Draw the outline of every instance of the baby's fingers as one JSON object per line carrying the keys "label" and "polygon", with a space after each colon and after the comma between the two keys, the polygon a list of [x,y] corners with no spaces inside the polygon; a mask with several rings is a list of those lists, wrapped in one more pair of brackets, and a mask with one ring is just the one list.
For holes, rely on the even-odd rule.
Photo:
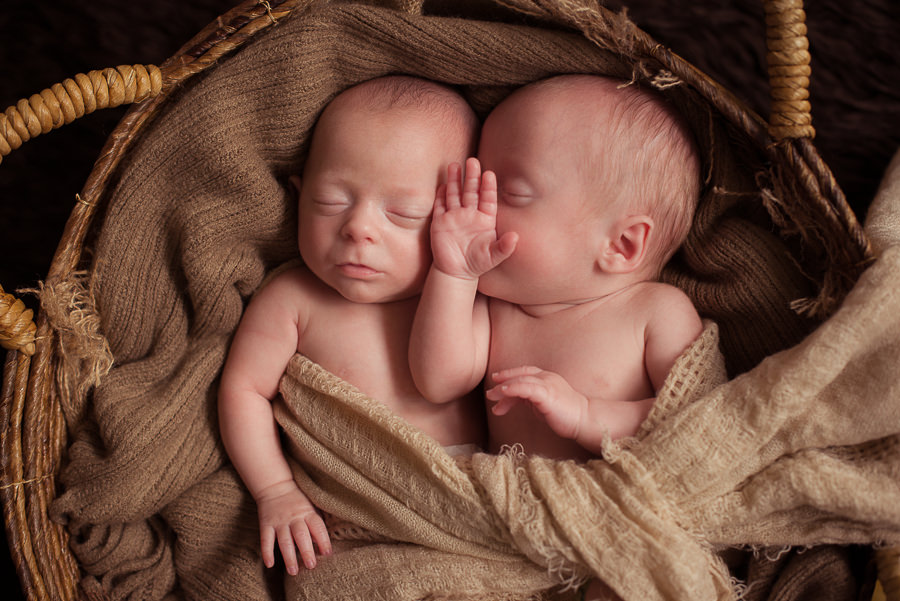
{"label": "baby's fingers", "polygon": [[515,406],[523,401],[523,399],[515,397],[501,397],[491,409],[491,411],[494,415],[501,416],[505,415]]}
{"label": "baby's fingers", "polygon": [[321,555],[329,555],[333,552],[327,528],[324,522],[317,513],[313,518],[309,519],[307,523],[311,537]]}
{"label": "baby's fingers", "polygon": [[294,539],[290,527],[286,525],[279,528],[277,534],[278,544],[287,572],[291,575],[297,575],[299,570]]}
{"label": "baby's fingers", "polygon": [[[313,569],[316,565],[316,556],[309,530],[304,521],[293,521],[290,527],[291,535],[292,533],[291,547],[293,550],[294,543],[299,550],[300,557],[304,565],[307,569]],[[296,571],[292,572],[288,572],[296,575]],[[295,561],[295,571],[296,569],[296,559]]]}
{"label": "baby's fingers", "polygon": [[[537,408],[547,402],[550,397],[549,391],[545,383],[539,378],[528,375],[523,375],[506,381],[492,388],[486,392],[486,399],[504,402],[511,397],[529,402]],[[493,412],[499,415],[496,405]]]}
{"label": "baby's fingers", "polygon": [[532,376],[540,374],[543,370],[534,366],[525,365],[504,369],[493,373],[491,377],[494,382],[498,384],[517,377],[526,376]]}
{"label": "baby's fingers", "polygon": [[492,171],[486,171],[482,174],[479,195],[479,200],[478,207],[480,211],[492,216],[496,215],[497,209],[497,203],[498,187],[495,173]]}
{"label": "baby's fingers", "polygon": [[448,166],[447,181],[444,196],[444,205],[447,211],[461,206],[461,196],[460,198],[461,188],[460,182],[461,176],[461,166],[457,163],[452,163]]}
{"label": "baby's fingers", "polygon": [[260,533],[261,537],[261,554],[265,567],[271,568],[275,565],[274,548],[276,537],[275,530],[270,527],[261,527]]}
{"label": "baby's fingers", "polygon": [[501,263],[512,255],[517,245],[519,237],[517,233],[513,232],[506,232],[501,237],[494,245],[493,253],[496,264]]}
{"label": "baby's fingers", "polygon": [[467,159],[465,166],[465,174],[462,193],[461,204],[464,207],[479,207],[479,191],[482,179],[480,163],[476,157]]}
{"label": "baby's fingers", "polygon": [[433,206],[433,216],[441,215],[447,211],[446,206],[447,184],[442,183],[438,186]]}

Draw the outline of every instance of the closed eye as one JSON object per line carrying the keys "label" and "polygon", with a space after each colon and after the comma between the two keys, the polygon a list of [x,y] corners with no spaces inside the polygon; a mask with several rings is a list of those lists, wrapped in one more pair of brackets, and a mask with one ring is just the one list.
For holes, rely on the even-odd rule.
{"label": "closed eye", "polygon": [[512,191],[502,190],[500,194],[500,201],[505,204],[515,207],[523,207],[529,204],[533,200],[533,196],[530,194],[517,193]]}
{"label": "closed eye", "polygon": [[424,214],[420,212],[397,210],[388,210],[387,214],[390,220],[396,224],[402,227],[417,228],[423,225],[427,221],[430,216],[430,213]]}
{"label": "closed eye", "polygon": [[336,215],[347,209],[350,205],[350,203],[346,201],[326,199],[315,199],[312,204],[317,213],[324,215]]}

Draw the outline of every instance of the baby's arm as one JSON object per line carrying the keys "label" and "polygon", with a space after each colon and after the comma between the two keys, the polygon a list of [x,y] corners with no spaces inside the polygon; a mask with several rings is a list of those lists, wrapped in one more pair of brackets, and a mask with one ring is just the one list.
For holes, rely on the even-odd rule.
{"label": "baby's arm", "polygon": [[254,298],[246,310],[233,340],[221,379],[219,394],[219,423],[224,444],[233,464],[256,502],[259,516],[262,558],[267,567],[274,566],[274,547],[277,540],[288,573],[298,574],[297,549],[306,568],[313,568],[316,563],[313,542],[322,554],[330,554],[331,546],[324,522],[305,494],[298,488],[283,453],[270,400],[278,394],[278,384],[288,362],[297,349],[298,333],[297,314],[292,308],[298,303],[289,301],[290,296],[297,294],[296,283],[288,271],[274,280]]}
{"label": "baby's arm", "polygon": [[[501,371],[492,375],[495,385],[485,393],[488,400],[497,401],[491,411],[502,416],[518,403],[529,402],[557,435],[575,441],[590,452],[601,455],[604,438],[616,439],[634,435],[651,410],[657,397],[628,401],[596,397],[590,398],[574,389],[561,375],[531,366],[523,366]],[[654,391],[658,393],[676,360],[702,332],[702,322],[689,298],[677,288],[667,286],[656,288],[657,295],[645,329],[644,365]]]}
{"label": "baby's arm", "polygon": [[490,410],[496,415],[505,415],[518,403],[529,402],[536,412],[559,437],[573,440],[592,453],[600,455],[604,438],[617,439],[633,435],[651,410],[654,398],[629,401],[599,397],[588,397],[572,387],[562,375],[533,366],[521,366],[502,370],[491,375],[495,385],[486,392],[486,399],[497,402]]}
{"label": "baby's arm", "polygon": [[662,387],[675,362],[688,347],[699,337],[703,330],[702,321],[689,297],[679,289],[672,286],[660,287],[661,297],[654,305],[654,309],[645,329],[645,347],[644,356],[645,368],[652,384],[654,391],[658,392]]}
{"label": "baby's arm", "polygon": [[417,311],[410,340],[410,367],[416,385],[425,398],[436,403],[451,401],[469,392],[481,381],[486,366],[490,331],[486,300],[477,294],[478,278],[512,254],[518,237],[510,232],[498,241],[496,232],[497,186],[493,172],[481,174],[479,160],[470,157],[466,164],[465,183],[460,186],[461,170],[457,163],[448,167],[448,184],[439,188],[435,204],[431,232],[433,263],[426,280]]}

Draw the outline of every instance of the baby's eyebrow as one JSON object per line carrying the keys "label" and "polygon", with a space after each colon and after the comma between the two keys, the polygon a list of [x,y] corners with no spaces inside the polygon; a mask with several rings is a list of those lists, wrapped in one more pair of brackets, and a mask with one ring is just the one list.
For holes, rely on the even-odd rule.
{"label": "baby's eyebrow", "polygon": [[402,193],[395,191],[390,193],[384,197],[384,203],[387,208],[400,208],[406,211],[419,211],[430,214],[433,208],[433,195],[429,195],[423,194],[421,190],[417,192],[408,190]]}
{"label": "baby's eyebrow", "polygon": [[431,205],[426,206],[423,202],[417,202],[415,203],[390,203],[386,206],[386,210],[390,212],[402,212],[404,215],[412,217],[426,217],[430,216],[433,210],[433,206]]}
{"label": "baby's eyebrow", "polygon": [[390,199],[398,201],[409,202],[417,202],[421,200],[422,195],[422,191],[414,187],[408,187],[402,186],[393,188],[388,191]]}
{"label": "baby's eyebrow", "polygon": [[345,189],[349,186],[346,178],[333,174],[323,174],[309,181],[313,183],[317,189]]}

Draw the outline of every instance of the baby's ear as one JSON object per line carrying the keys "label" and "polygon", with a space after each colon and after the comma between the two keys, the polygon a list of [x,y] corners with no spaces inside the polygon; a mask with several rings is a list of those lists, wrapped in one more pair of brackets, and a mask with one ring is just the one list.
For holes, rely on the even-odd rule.
{"label": "baby's ear", "polygon": [[598,265],[605,273],[629,273],[641,266],[646,255],[651,230],[655,227],[652,218],[646,215],[633,215],[624,218],[614,224],[610,231],[610,235],[598,258]]}
{"label": "baby's ear", "polygon": [[302,181],[300,175],[293,175],[289,177],[289,184],[293,192],[295,198],[299,199],[301,188],[302,190]]}

